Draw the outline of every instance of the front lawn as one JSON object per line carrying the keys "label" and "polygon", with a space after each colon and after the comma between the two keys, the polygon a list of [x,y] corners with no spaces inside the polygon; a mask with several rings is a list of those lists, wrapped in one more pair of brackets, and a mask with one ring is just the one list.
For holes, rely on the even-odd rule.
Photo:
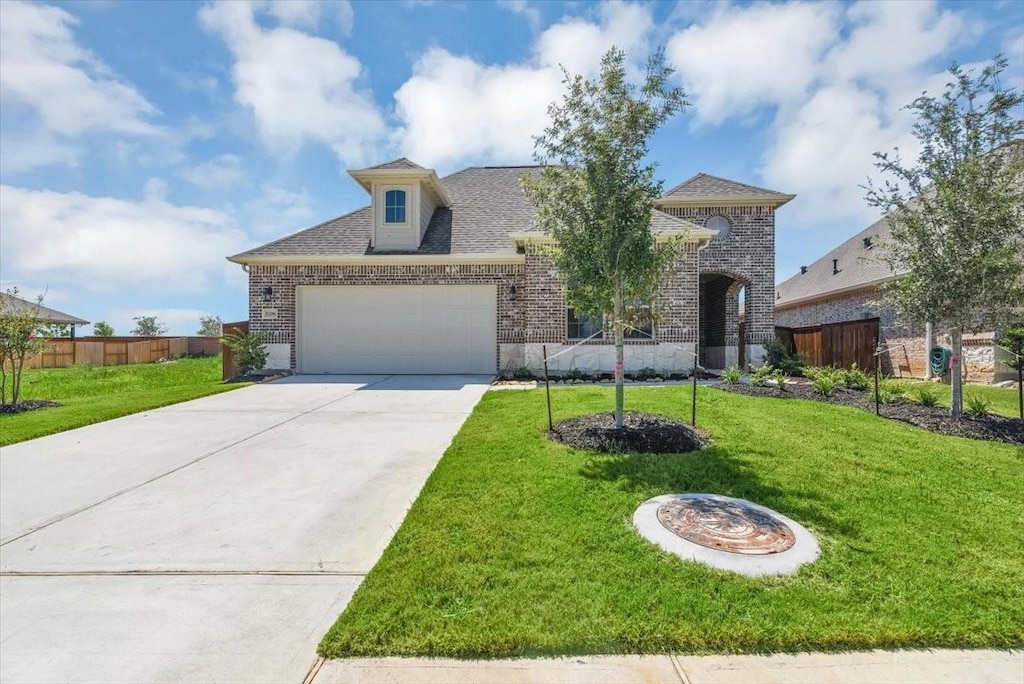
{"label": "front lawn", "polygon": [[[800,400],[782,402],[699,388],[698,426],[714,435],[714,446],[689,455],[603,455],[573,450],[547,440],[544,391],[488,392],[453,442],[383,556],[319,647],[327,657],[396,655],[476,657],[600,653],[797,651],[911,646],[1020,647],[1024,642],[1024,489],[1020,485],[1024,451],[1017,446],[936,435],[853,408]],[[822,547],[822,557],[792,577],[753,579],[689,563],[662,552],[636,535],[630,520],[638,504],[654,496],[680,492],[708,492],[743,498],[774,508],[812,530]],[[688,387],[627,389],[627,408],[688,417]],[[611,388],[583,387],[552,390],[557,419],[611,408]]]}
{"label": "front lawn", "polygon": [[240,384],[221,385],[221,363],[219,357],[183,359],[167,363],[114,366],[91,366],[83,365],[50,369],[25,369],[23,378],[21,400],[39,399],[59,402],[61,406],[14,414],[0,414],[0,446],[6,445],[118,417],[244,386]]}

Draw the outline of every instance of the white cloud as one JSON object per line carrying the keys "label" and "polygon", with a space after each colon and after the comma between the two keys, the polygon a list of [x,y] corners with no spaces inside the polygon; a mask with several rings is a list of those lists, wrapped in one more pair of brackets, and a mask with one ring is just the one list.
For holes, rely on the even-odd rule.
{"label": "white cloud", "polygon": [[207,189],[214,188],[225,188],[233,186],[242,181],[245,176],[242,164],[242,160],[239,156],[231,154],[222,154],[199,164],[183,172],[181,176],[194,185]]}
{"label": "white cloud", "polygon": [[239,1],[205,6],[200,10],[200,21],[206,29],[223,37],[235,58],[232,71],[237,102],[251,111],[262,139],[272,148],[289,152],[309,141],[327,144],[346,164],[358,164],[372,157],[385,132],[384,121],[371,96],[358,88],[357,82],[362,73],[362,64],[335,42],[286,27],[266,29],[257,22],[254,13],[263,6]]}
{"label": "white cloud", "polygon": [[17,105],[26,108],[36,116],[45,131],[59,136],[74,137],[88,131],[110,131],[123,134],[152,134],[158,131],[148,120],[157,111],[134,87],[119,80],[105,64],[75,42],[72,30],[77,21],[70,13],[56,7],[18,2],[4,2],[0,32],[0,91],[5,99],[5,108]]}
{"label": "white cloud", "polygon": [[349,0],[332,0],[325,2],[318,0],[270,0],[269,11],[282,25],[297,28],[316,29],[326,14],[333,14],[341,31],[346,34],[351,33],[354,17],[353,9]]}
{"label": "white cloud", "polygon": [[159,182],[147,182],[145,199],[137,202],[82,194],[29,189],[0,185],[0,221],[4,231],[1,269],[6,276],[20,280],[69,283],[81,290],[111,292],[121,289],[158,287],[167,292],[200,292],[223,273],[225,256],[245,249],[250,241],[227,214],[209,209],[171,204],[162,197],[163,188]]}
{"label": "white cloud", "polygon": [[526,20],[533,31],[538,31],[541,23],[541,14],[539,9],[526,0],[497,0],[498,6],[522,17]]}
{"label": "white cloud", "polygon": [[794,3],[781,5],[763,4],[740,8],[724,4],[703,23],[695,24],[677,33],[669,40],[666,50],[668,61],[677,69],[684,86],[695,105],[695,114],[699,120],[717,124],[729,117],[744,117],[763,104],[781,104],[798,100],[805,95],[817,76],[819,59],[838,34],[839,11],[835,5],[822,3]]}
{"label": "white cloud", "polygon": [[601,56],[613,44],[636,56],[643,56],[646,37],[653,24],[649,7],[622,3],[609,3],[601,7],[596,23],[574,18],[551,26],[538,37],[532,59],[524,64],[485,65],[439,48],[429,49],[415,64],[412,77],[395,92],[396,114],[402,123],[393,139],[402,153],[417,162],[432,167],[442,167],[470,160],[527,161],[533,150],[532,137],[542,131],[547,122],[547,106],[559,97],[562,89],[560,63],[572,72],[596,74]]}

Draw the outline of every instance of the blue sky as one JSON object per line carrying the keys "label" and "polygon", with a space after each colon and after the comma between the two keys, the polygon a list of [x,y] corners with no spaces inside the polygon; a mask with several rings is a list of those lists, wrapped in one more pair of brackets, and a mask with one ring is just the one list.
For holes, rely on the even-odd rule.
{"label": "blue sky", "polygon": [[0,286],[32,295],[46,290],[46,304],[127,333],[134,315],[156,315],[176,333],[194,333],[201,315],[215,313],[227,321],[247,318],[245,274],[223,257],[363,206],[367,196],[344,171],[404,155],[445,175],[466,165],[527,163],[548,102],[560,96],[560,64],[575,72],[594,74],[601,54],[613,43],[625,49],[634,68],[661,45],[693,105],[656,135],[650,150],[667,188],[701,171],[799,195],[777,214],[777,280],[782,280],[876,218],[859,187],[873,172],[871,152],[898,145],[912,153],[911,120],[900,109],[923,90],[940,93],[949,63],[981,64],[1002,50],[1011,61],[1003,83],[1020,88],[1024,79],[1024,1],[985,2],[719,3],[477,2],[323,2],[233,0],[229,3],[139,2],[0,3]]}

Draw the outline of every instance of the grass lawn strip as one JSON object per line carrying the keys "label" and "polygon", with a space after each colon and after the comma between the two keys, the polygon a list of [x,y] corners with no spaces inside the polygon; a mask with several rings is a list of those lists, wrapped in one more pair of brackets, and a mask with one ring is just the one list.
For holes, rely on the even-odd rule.
{"label": "grass lawn strip", "polygon": [[[852,408],[801,400],[777,401],[699,388],[698,425],[714,436],[714,446],[690,455],[604,455],[571,449],[547,440],[544,392],[491,392],[486,395],[445,454],[391,544],[319,646],[325,656],[416,656],[491,657],[607,653],[725,653],[913,647],[1008,648],[1024,645],[1024,490],[1019,485],[1024,449],[1010,445],[937,435]],[[704,491],[746,499],[774,509],[809,528],[818,537],[823,556],[791,577],[747,578],[679,560],[639,538],[630,522],[636,506],[655,495]],[[554,389],[555,420],[611,409],[614,395],[608,387]],[[686,418],[689,388],[638,388],[627,393],[627,408]]]}
{"label": "grass lawn strip", "polygon": [[[991,413],[1011,418],[1019,418],[1018,392],[1016,387],[997,387],[984,385],[966,384],[964,388],[964,396],[976,395],[981,397],[990,403],[989,409]],[[924,386],[928,387],[938,395],[938,405],[948,408],[950,404],[950,390],[949,385],[932,382],[916,381],[907,381],[908,395],[911,399],[916,399],[915,389]]]}
{"label": "grass lawn strip", "polygon": [[241,384],[221,384],[220,357],[179,360],[161,364],[142,364],[118,366],[76,366],[52,369],[26,369],[23,376],[22,399],[45,399],[59,402],[62,406],[15,414],[0,414],[0,447],[42,436],[245,386]]}

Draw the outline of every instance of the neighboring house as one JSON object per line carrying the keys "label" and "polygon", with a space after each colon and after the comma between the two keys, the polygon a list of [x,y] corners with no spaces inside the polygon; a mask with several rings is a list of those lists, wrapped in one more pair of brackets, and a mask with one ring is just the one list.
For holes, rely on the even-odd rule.
{"label": "neighboring house", "polygon": [[[524,368],[540,371],[546,345],[548,356],[567,349],[603,327],[566,308],[558,274],[543,254],[544,234],[537,230],[534,210],[521,190],[520,179],[538,167],[471,167],[442,178],[404,158],[349,173],[370,194],[370,206],[230,258],[249,273],[250,331],[266,335],[270,354],[267,367],[292,369],[300,373],[487,373]],[[688,371],[693,365],[692,352],[700,341],[703,364],[719,368],[743,358],[761,359],[764,344],[773,336],[775,210],[793,196],[701,174],[674,188],[658,201],[651,227],[660,237],[685,235],[685,242],[653,308],[658,312],[655,323],[631,334],[626,348],[626,370]],[[611,371],[615,352],[606,334],[552,360],[551,370]],[[739,339],[739,300],[745,287],[745,339]]]}
{"label": "neighboring house", "polygon": [[[881,355],[881,368],[886,374],[917,377],[931,377],[927,361],[932,346],[950,346],[949,337],[944,327],[917,325],[901,321],[892,308],[882,303],[879,287],[897,277],[881,258],[891,234],[887,220],[883,218],[857,234],[776,287],[775,318],[781,337],[786,343],[796,337],[795,348],[809,360],[825,364],[846,365],[841,359],[870,358],[877,345],[888,351]],[[1000,362],[1009,356],[996,346],[995,335],[992,331],[976,335],[965,334],[963,343],[964,359],[968,380],[980,382],[997,382],[1011,377],[1010,369]],[[801,350],[800,339],[802,334],[813,343]]]}
{"label": "neighboring house", "polygon": [[9,312],[16,314],[27,309],[32,310],[37,320],[44,325],[50,325],[69,326],[72,339],[75,335],[75,326],[82,325],[87,325],[91,322],[82,319],[44,306],[36,302],[32,302],[4,293],[0,293],[0,313]]}

